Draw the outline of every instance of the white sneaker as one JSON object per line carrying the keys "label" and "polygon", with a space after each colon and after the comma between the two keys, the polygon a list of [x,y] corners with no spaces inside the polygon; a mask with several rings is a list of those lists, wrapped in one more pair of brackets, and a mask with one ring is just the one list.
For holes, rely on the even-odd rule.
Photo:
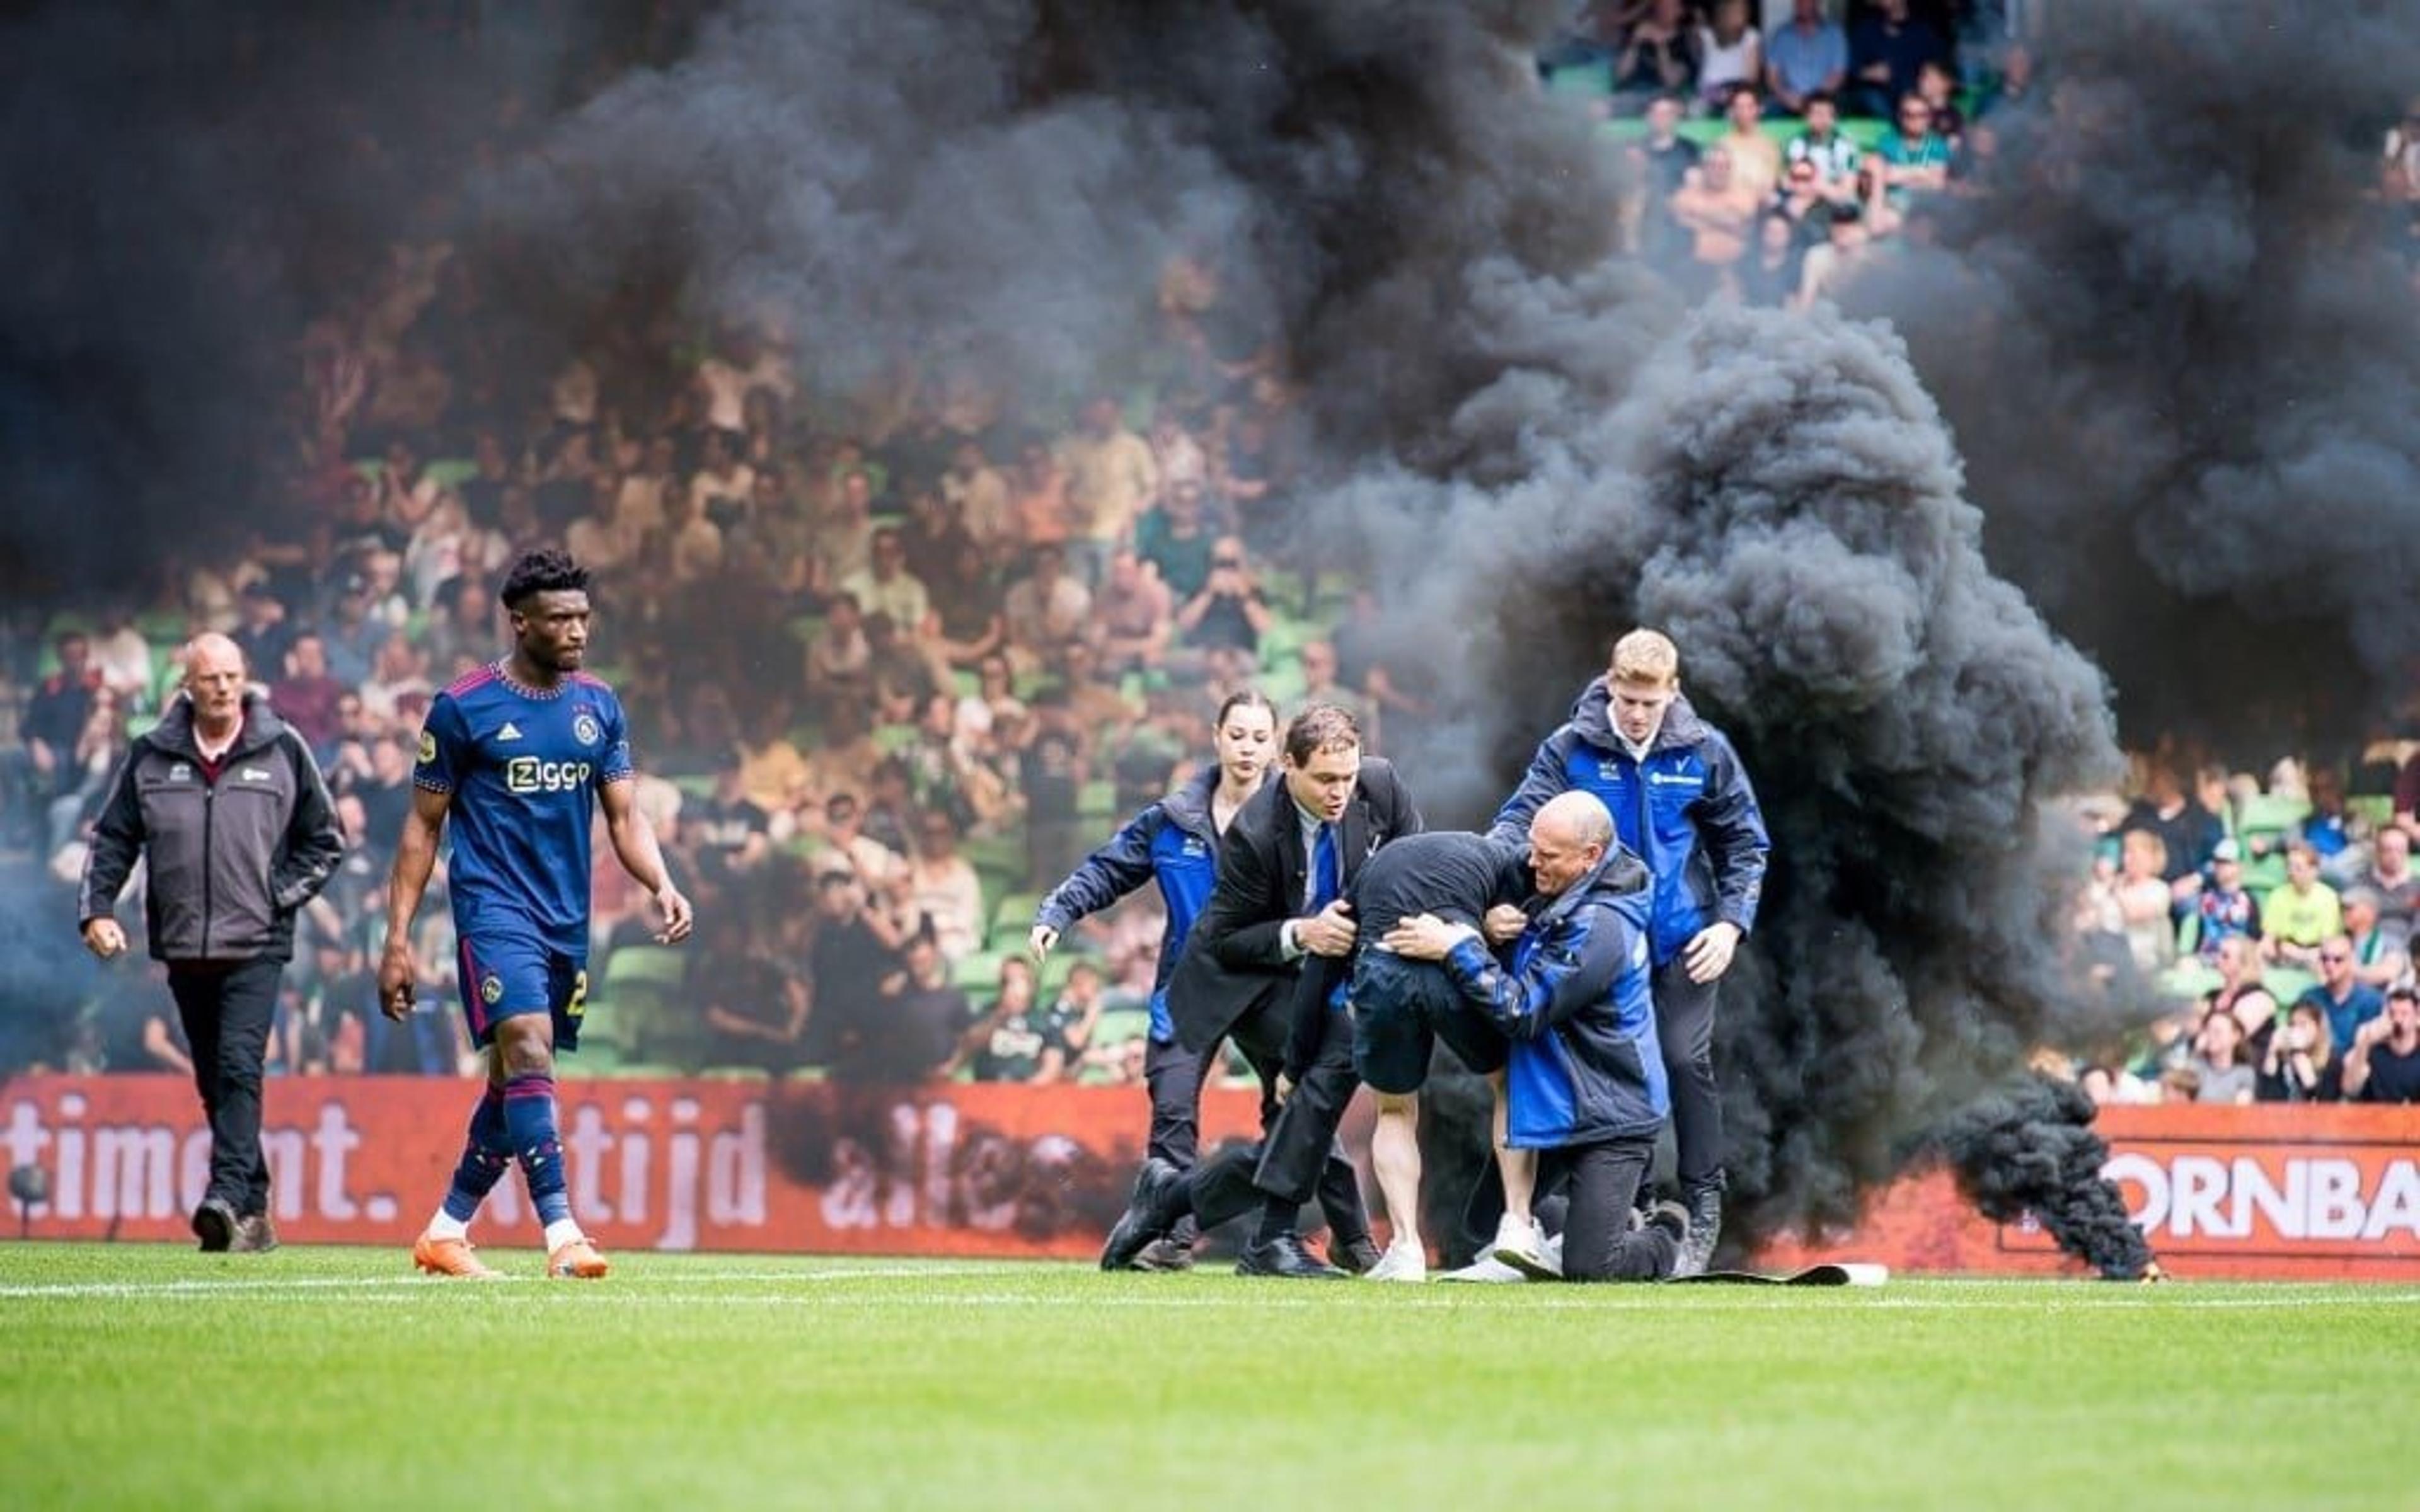
{"label": "white sneaker", "polygon": [[1493,1244],[1488,1252],[1492,1257],[1517,1268],[1533,1268],[1543,1265],[1543,1232],[1534,1221],[1519,1219],[1508,1213],[1501,1220]]}
{"label": "white sneaker", "polygon": [[1540,1237],[1534,1253],[1527,1256],[1507,1252],[1500,1248],[1494,1252],[1496,1258],[1519,1271],[1529,1280],[1555,1281],[1562,1279],[1563,1237],[1559,1235]]}
{"label": "white sneaker", "polygon": [[1421,1283],[1427,1281],[1427,1267],[1423,1251],[1416,1244],[1397,1241],[1389,1243],[1377,1263],[1367,1273],[1363,1279],[1373,1282],[1398,1282]]}
{"label": "white sneaker", "polygon": [[1523,1272],[1490,1256],[1483,1255],[1473,1263],[1461,1269],[1441,1273],[1435,1278],[1441,1282],[1490,1284],[1522,1283],[1529,1278]]}

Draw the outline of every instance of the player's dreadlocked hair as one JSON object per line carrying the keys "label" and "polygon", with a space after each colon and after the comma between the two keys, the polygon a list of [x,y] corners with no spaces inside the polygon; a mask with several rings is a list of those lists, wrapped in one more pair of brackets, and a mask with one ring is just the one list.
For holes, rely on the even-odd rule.
{"label": "player's dreadlocked hair", "polygon": [[553,548],[537,548],[524,552],[512,564],[499,593],[499,599],[508,609],[518,610],[528,598],[538,593],[556,591],[586,592],[590,585],[590,572],[577,564],[567,552]]}

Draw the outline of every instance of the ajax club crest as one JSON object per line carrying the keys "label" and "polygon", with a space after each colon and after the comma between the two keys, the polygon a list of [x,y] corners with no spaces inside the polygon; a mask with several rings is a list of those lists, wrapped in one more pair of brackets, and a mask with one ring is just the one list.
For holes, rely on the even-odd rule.
{"label": "ajax club crest", "polygon": [[599,743],[601,736],[601,728],[596,717],[589,713],[582,711],[575,715],[572,723],[572,731],[577,741],[583,746],[594,746]]}

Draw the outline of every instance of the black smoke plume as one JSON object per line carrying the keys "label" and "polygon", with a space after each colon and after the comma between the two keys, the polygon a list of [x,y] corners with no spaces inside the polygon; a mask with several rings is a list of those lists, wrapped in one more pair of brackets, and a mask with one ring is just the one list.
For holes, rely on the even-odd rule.
{"label": "black smoke plume", "polygon": [[2202,740],[2246,765],[2316,740],[2327,754],[2379,729],[2390,701],[2409,693],[2420,604],[2408,591],[2420,562],[2420,287],[2413,284],[2414,220],[2377,200],[2381,141],[2420,77],[2420,7],[2389,5],[2143,3],[2056,7],[2033,103],[1989,117],[2000,140],[1994,193],[1943,205],[1936,250],[1915,248],[1851,286],[1851,306],[1892,319],[1966,453],[1994,561],[2112,673],[2122,723],[2139,745],[2166,733]]}
{"label": "black smoke plume", "polygon": [[[487,161],[380,142],[395,185],[467,184],[458,217],[408,227],[452,234],[508,346],[536,365],[729,318],[782,317],[816,404],[850,401],[920,365],[1037,412],[1097,389],[1195,378],[1210,360],[1272,350],[1300,402],[1311,473],[1295,504],[1313,546],[1348,546],[1402,610],[1391,657],[1438,693],[1438,718],[1399,752],[1438,822],[1481,820],[1622,627],[1651,622],[1675,634],[1692,698],[1738,740],[1765,797],[1777,852],[1761,927],[1725,994],[1735,1236],[1853,1216],[1860,1194],[1896,1172],[1907,1140],[2095,1011],[2062,967],[2069,836],[2040,804],[2115,766],[2099,677],[1988,565],[1950,433],[1887,328],[1719,309],[1693,318],[1645,270],[1612,256],[1616,161],[1585,118],[1538,94],[1528,61],[1560,5],[1329,0],[782,5],[746,0],[710,15],[676,58],[553,89],[570,40],[548,38],[476,78],[569,105]],[[105,292],[158,276],[163,315],[100,322],[105,341],[72,334],[71,307],[19,296],[5,311],[10,380],[73,416],[158,412],[124,475],[222,449],[256,467],[259,416],[178,409],[151,362],[195,348],[249,360],[231,315],[250,302],[287,332],[334,291],[285,268],[213,311],[190,269],[156,255],[85,285],[66,256],[49,265],[101,315]],[[193,195],[177,190],[161,229],[293,223],[297,248],[375,234],[323,143],[353,143],[364,95],[311,84],[280,26],[264,26],[249,95],[186,81],[199,103],[123,124],[135,162],[190,137],[248,160]],[[39,338],[96,352],[120,388],[66,381],[18,354]],[[314,58],[346,79],[372,67],[380,33],[327,21]],[[1192,346],[1162,296],[1173,260],[1195,267]]]}
{"label": "black smoke plume", "polygon": [[1962,1191],[1988,1219],[2009,1223],[2031,1211],[2064,1250],[2095,1266],[2105,1279],[2131,1280],[2157,1274],[2150,1249],[2140,1228],[2132,1222],[2115,1187],[2098,1176],[2110,1152],[2089,1127],[2097,1110],[2074,1085],[2035,1075],[1991,1092],[1946,1119],[1925,1141],[1947,1165]]}

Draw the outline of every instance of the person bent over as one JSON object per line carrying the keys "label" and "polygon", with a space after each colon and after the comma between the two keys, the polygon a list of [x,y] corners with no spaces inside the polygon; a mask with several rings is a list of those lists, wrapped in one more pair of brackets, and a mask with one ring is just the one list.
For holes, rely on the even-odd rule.
{"label": "person bent over", "polygon": [[1673,1274],[1689,1214],[1681,1203],[1661,1204],[1648,1226],[1631,1230],[1630,1214],[1669,1104],[1652,1002],[1647,883],[1639,868],[1616,846],[1612,816],[1596,796],[1575,789],[1544,802],[1529,825],[1530,860],[1539,894],[1550,900],[1514,944],[1509,967],[1498,960],[1477,929],[1425,914],[1404,918],[1384,937],[1387,949],[1404,959],[1439,961],[1468,1001],[1508,1038],[1506,1142],[1512,1149],[1554,1150],[1569,1170],[1570,1206],[1563,1235],[1561,1276],[1570,1281],[1662,1280]]}

